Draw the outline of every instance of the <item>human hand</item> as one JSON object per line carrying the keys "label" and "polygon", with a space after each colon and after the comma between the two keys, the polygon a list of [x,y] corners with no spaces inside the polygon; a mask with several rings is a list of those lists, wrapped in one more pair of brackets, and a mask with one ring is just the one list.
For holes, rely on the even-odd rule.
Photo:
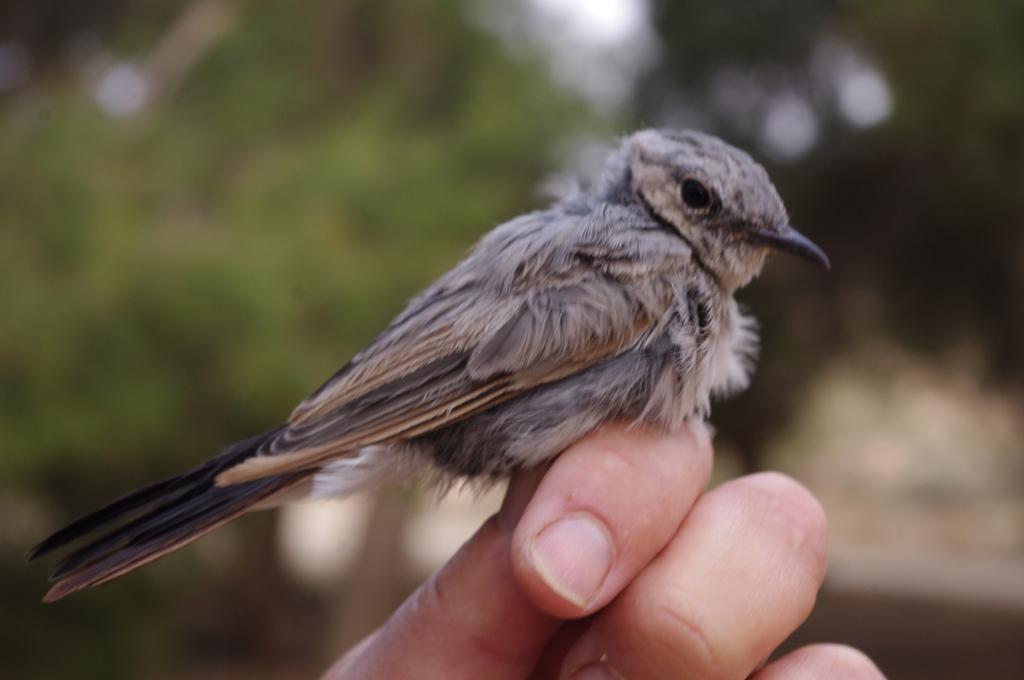
{"label": "human hand", "polygon": [[609,427],[571,447],[544,473],[522,474],[512,480],[501,511],[485,523],[448,563],[404,603],[385,625],[341,658],[324,678],[492,678],[751,678],[765,680],[816,678],[864,679],[884,677],[862,653],[839,645],[812,645],[761,666],[771,653],[809,615],[825,573],[826,520],[818,502],[793,480],[776,473],[751,474],[703,494],[711,469],[711,445],[703,426],[696,426],[672,438]]}

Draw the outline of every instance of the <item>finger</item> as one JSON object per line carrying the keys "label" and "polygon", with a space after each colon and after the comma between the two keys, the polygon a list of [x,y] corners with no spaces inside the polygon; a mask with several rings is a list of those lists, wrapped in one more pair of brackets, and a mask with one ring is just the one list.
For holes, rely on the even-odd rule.
{"label": "finger", "polygon": [[412,678],[429,680],[433,678],[494,678],[499,680],[525,677],[536,663],[547,641],[557,631],[558,621],[535,609],[512,576],[510,557],[511,531],[538,481],[537,475],[526,474],[518,477],[510,486],[501,513],[489,519],[443,568],[413,594],[380,630],[351,651],[329,670],[324,678]]}
{"label": "finger", "polygon": [[884,680],[885,677],[870,659],[860,651],[844,645],[828,644],[817,644],[798,649],[769,664],[752,676],[749,680],[819,680],[825,678],[832,680]]}
{"label": "finger", "polygon": [[607,610],[601,612],[567,656],[564,668],[571,673],[595,664],[613,668],[630,679],[674,677],[745,678],[808,616],[825,573],[825,519],[819,503],[793,480],[775,473],[763,473],[729,482],[700,498],[673,541]]}
{"label": "finger", "polygon": [[512,560],[516,577],[536,607],[558,618],[580,617],[598,610],[612,600],[669,541],[707,483],[711,466],[710,442],[702,423],[670,436],[612,426],[582,440],[557,459],[543,479],[514,532]]}

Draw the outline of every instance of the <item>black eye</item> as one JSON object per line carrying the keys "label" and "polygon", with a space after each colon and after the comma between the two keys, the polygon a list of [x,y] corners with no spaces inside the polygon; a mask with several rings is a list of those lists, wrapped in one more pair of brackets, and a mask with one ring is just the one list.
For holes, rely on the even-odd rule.
{"label": "black eye", "polygon": [[704,209],[710,206],[712,200],[711,195],[707,188],[699,181],[691,178],[683,179],[681,186],[681,196],[686,205],[693,209]]}

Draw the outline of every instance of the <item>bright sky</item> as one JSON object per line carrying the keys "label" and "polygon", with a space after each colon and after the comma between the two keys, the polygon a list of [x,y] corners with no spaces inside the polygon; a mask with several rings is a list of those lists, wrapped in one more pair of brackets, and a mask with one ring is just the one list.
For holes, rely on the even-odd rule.
{"label": "bright sky", "polygon": [[571,32],[574,39],[587,42],[599,46],[624,43],[645,30],[645,24],[647,17],[647,0],[529,0],[539,12],[562,24]]}

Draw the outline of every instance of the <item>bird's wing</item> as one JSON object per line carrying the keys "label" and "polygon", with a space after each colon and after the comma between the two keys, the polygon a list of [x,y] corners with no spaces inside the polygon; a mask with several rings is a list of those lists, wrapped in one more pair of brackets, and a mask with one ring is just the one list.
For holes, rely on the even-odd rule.
{"label": "bird's wing", "polygon": [[626,286],[583,263],[544,290],[503,295],[470,278],[433,289],[418,300],[373,344],[294,410],[287,428],[258,454],[218,475],[217,484],[233,484],[311,468],[365,446],[412,438],[468,417],[537,386],[571,375],[636,345],[664,317],[671,300],[670,288],[655,276]]}

